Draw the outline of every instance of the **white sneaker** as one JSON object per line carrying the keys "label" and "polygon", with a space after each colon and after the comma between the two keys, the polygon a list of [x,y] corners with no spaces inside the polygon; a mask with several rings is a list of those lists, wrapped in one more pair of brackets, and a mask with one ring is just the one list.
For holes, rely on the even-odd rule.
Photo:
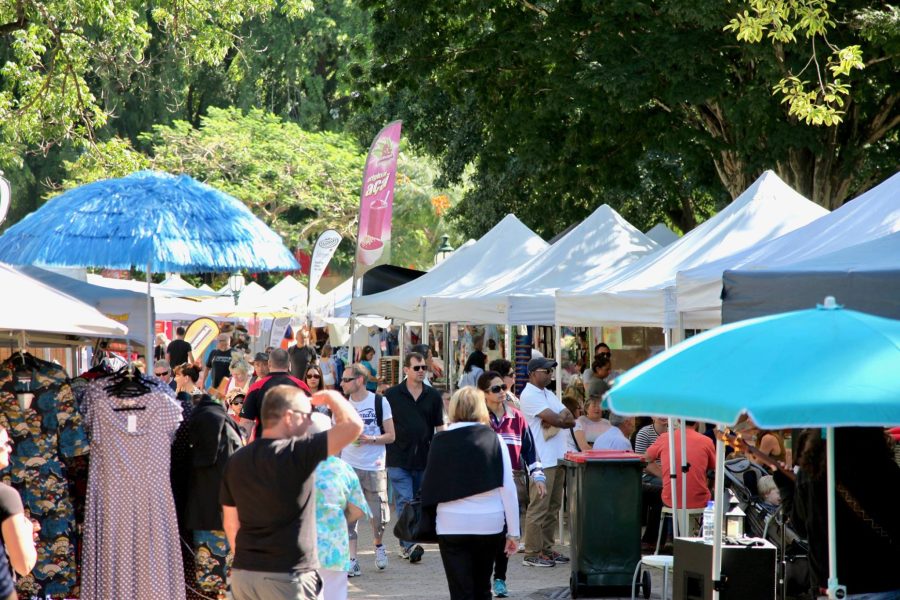
{"label": "white sneaker", "polygon": [[398,555],[401,559],[408,560],[409,558],[409,551],[401,545],[398,551]]}
{"label": "white sneaker", "polygon": [[351,562],[350,567],[348,571],[348,578],[357,577],[361,575],[361,569],[359,565],[358,560],[354,558],[351,558],[350,561]]}
{"label": "white sneaker", "polygon": [[383,570],[387,567],[388,563],[388,557],[386,549],[383,545],[381,546],[376,546],[375,551],[375,562],[376,566],[379,570]]}

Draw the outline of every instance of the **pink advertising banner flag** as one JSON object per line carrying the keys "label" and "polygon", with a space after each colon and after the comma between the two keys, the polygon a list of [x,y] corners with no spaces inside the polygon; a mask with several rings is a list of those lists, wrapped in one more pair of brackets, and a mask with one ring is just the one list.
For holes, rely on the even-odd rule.
{"label": "pink advertising banner flag", "polygon": [[390,247],[393,199],[402,122],[398,120],[390,123],[381,130],[370,147],[365,167],[361,191],[358,233],[354,275],[357,279],[374,266],[387,263],[390,258]]}

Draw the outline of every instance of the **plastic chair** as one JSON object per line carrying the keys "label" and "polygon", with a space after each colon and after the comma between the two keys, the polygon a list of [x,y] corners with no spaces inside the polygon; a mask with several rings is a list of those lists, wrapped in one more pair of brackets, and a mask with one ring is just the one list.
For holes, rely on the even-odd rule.
{"label": "plastic chair", "polygon": [[[643,556],[636,566],[633,578],[631,599],[636,600],[637,579],[642,567],[659,568],[663,570],[663,581],[662,600],[668,599],[668,588],[669,572],[673,569],[674,561],[674,556],[654,554]],[[647,573],[642,582],[642,590],[644,598],[650,598],[649,577]]]}
{"label": "plastic chair", "polygon": [[[654,554],[658,555],[660,550],[663,532],[667,517],[671,520],[673,513],[673,509],[667,506],[663,506],[661,511],[659,528],[656,548]],[[690,524],[693,527],[691,533],[698,533],[702,522],[703,508],[696,508],[694,509],[678,509],[681,510],[686,510],[688,515]]]}

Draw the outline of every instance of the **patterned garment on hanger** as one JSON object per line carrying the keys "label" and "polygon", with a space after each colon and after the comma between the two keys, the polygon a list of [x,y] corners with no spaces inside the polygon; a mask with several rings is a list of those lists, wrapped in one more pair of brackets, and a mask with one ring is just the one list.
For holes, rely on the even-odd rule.
{"label": "patterned garment on hanger", "polygon": [[[32,368],[24,372],[20,368],[16,379],[4,385],[0,393],[0,427],[6,429],[14,446],[10,458],[10,466],[0,473],[1,480],[19,490],[27,515],[39,522],[41,528],[36,546],[37,562],[31,574],[18,578],[16,587],[20,597],[61,598],[79,597],[75,554],[76,536],[75,516],[65,461],[86,454],[89,448],[81,417],[76,409],[72,389],[66,381],[66,372],[57,365],[29,357]],[[16,396],[15,391],[29,391],[34,394],[28,403],[25,396]],[[3,365],[8,368],[15,368],[15,356]],[[30,384],[23,375],[30,373]]]}
{"label": "patterned garment on hanger", "polygon": [[168,385],[155,378],[144,378],[151,391],[132,399],[119,398],[107,392],[108,380],[98,379],[87,384],[82,405],[86,426],[91,437],[91,456],[85,522],[81,594],[83,600],[127,599],[132,600],[185,600],[185,584],[177,523],[169,473],[171,444],[182,417],[182,409]]}

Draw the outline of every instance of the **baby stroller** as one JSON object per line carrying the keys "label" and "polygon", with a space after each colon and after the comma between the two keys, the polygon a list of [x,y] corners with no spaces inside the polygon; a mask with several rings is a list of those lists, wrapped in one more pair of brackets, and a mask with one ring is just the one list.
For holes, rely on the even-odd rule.
{"label": "baby stroller", "polygon": [[808,543],[796,534],[780,506],[773,510],[762,501],[758,494],[757,484],[760,478],[769,474],[765,468],[743,457],[727,460],[725,464],[726,487],[732,490],[745,514],[745,530],[750,536],[766,539],[777,548],[778,564],[779,598],[783,600],[809,598],[809,582]]}

